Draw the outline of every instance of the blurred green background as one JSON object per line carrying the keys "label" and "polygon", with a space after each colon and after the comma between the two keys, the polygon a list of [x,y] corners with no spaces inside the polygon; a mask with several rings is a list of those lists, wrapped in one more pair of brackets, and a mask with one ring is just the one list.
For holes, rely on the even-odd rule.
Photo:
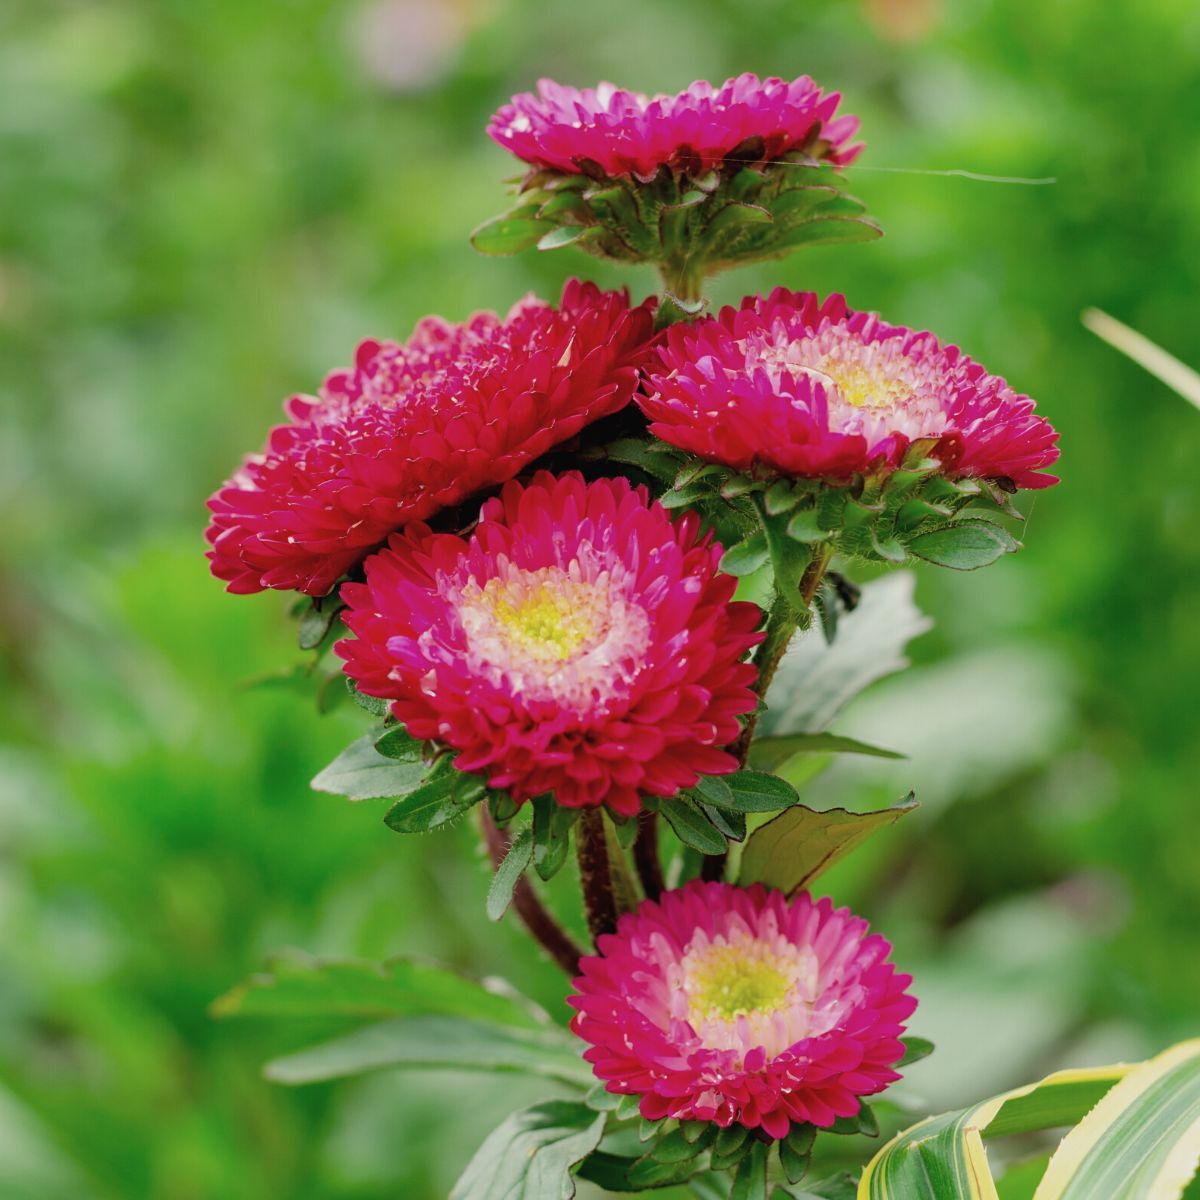
{"label": "blurred green background", "polygon": [[[467,232],[502,206],[510,164],[482,133],[491,109],[542,74],[660,90],[743,71],[815,75],[862,117],[869,150],[850,178],[889,235],[876,245],[824,248],[718,281],[722,301],[777,283],[845,292],[853,304],[952,339],[1034,396],[1062,431],[1064,483],[1032,504],[1025,552],[973,577],[923,569],[917,594],[938,625],[914,647],[917,667],[870,692],[839,727],[912,753],[909,762],[831,771],[821,800],[884,804],[914,785],[924,809],[828,880],[892,937],[924,1003],[913,1028],[941,1045],[904,1085],[914,1103],[959,1102],[1058,1065],[1141,1055],[1200,1029],[1200,748],[1196,680],[1200,657],[1200,414],[1082,331],[1079,310],[1099,304],[1194,364],[1200,362],[1200,10],[1189,0],[1106,6],[1085,0],[897,0],[797,4],[788,0],[610,0],[595,6],[516,0],[276,0],[7,0],[0,16],[0,708],[0,1198],[417,1198],[442,1196],[468,1153],[528,1085],[415,1074],[290,1092],[260,1082],[259,1064],[313,1031],[209,1020],[206,1004],[283,944],[335,955],[417,951],[518,980],[560,1015],[562,983],[511,928],[484,922],[485,876],[469,829],[407,841],[380,824],[381,807],[310,793],[306,781],[362,724],[344,709],[322,720],[284,689],[246,689],[248,678],[289,668],[296,655],[282,597],[226,598],[202,559],[203,501],[297,390],[309,390],[366,335],[401,336],[428,310],[456,318],[534,290],[550,296],[568,271],[616,282],[616,273],[572,251],[488,262],[469,250]],[[880,168],[948,169],[1057,179],[1051,186],[1010,186]]]}

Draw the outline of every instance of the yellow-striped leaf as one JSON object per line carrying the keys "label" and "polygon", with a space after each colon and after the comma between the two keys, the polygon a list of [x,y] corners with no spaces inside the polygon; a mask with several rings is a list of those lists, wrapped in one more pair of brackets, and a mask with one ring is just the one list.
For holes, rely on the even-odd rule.
{"label": "yellow-striped leaf", "polygon": [[1178,1200],[1196,1172],[1200,1154],[1200,1039],[1180,1044],[1133,1070],[1063,1139],[1034,1195],[1034,1200],[1145,1200]]}
{"label": "yellow-striped leaf", "polygon": [[1058,1072],[1035,1084],[1025,1086],[962,1110],[930,1118],[899,1134],[870,1161],[860,1180],[857,1200],[999,1200],[983,1142],[985,1138],[1054,1128],[1078,1123],[1132,1068],[1120,1066]]}

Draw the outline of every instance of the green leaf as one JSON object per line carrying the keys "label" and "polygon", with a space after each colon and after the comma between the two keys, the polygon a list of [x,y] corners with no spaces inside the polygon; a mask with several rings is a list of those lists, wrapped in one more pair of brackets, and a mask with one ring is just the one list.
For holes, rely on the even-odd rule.
{"label": "green leaf", "polygon": [[768,1145],[755,1140],[739,1165],[735,1174],[729,1200],[764,1200],[766,1194]]}
{"label": "green leaf", "polygon": [[541,251],[548,251],[572,245],[589,235],[596,236],[592,231],[594,227],[587,227],[580,225],[562,225],[544,234],[537,242],[537,249]]}
{"label": "green leaf", "polygon": [[356,740],[313,779],[311,785],[313,789],[346,797],[351,800],[386,798],[406,795],[418,787],[425,773],[425,767],[419,763],[397,762],[379,753],[374,746],[376,734],[368,734]]}
{"label": "green leaf", "polygon": [[744,813],[736,812],[701,803],[701,810],[711,823],[723,834],[728,838],[739,843],[745,840],[747,829],[746,817]]}
{"label": "green leaf", "polygon": [[297,634],[298,647],[303,650],[315,650],[321,647],[333,632],[340,614],[345,606],[334,597],[322,597],[311,602],[304,611],[300,619]]}
{"label": "green leaf", "polygon": [[1035,1200],[1093,1200],[1101,1195],[1107,1200],[1177,1200],[1195,1174],[1200,1154],[1200,1039],[1182,1043],[1131,1071],[1069,1132],[1051,1158],[1045,1174],[1035,1193]]}
{"label": "green leaf", "polygon": [[890,759],[902,759],[906,756],[901,753],[877,747],[855,739],[829,733],[799,733],[781,736],[756,739],[751,747],[749,760],[752,765],[765,771],[771,771],[796,755],[807,754],[848,753]]}
{"label": "green leaf", "polygon": [[897,1066],[902,1067],[910,1065],[927,1057],[935,1051],[935,1044],[927,1039],[909,1035],[900,1039],[905,1047],[905,1052]]}
{"label": "green leaf", "polygon": [[319,959],[292,951],[270,957],[265,969],[214,1001],[209,1009],[213,1018],[264,1017],[280,1018],[380,1017],[436,1014],[467,1017],[526,1027],[545,1026],[547,1016],[501,981],[480,983],[444,965],[406,957],[375,963],[365,961]]}
{"label": "green leaf", "polygon": [[595,1081],[588,1066],[582,1059],[577,1041],[564,1032],[523,1030],[479,1021],[434,1015],[397,1018],[379,1022],[310,1048],[271,1061],[264,1069],[265,1078],[280,1084],[298,1085],[354,1076],[389,1068],[447,1069],[487,1072],[516,1072],[549,1078],[584,1088]]}
{"label": "green leaf", "polygon": [[[929,1118],[898,1134],[874,1156],[862,1174],[858,1195],[863,1200],[996,1200],[996,1190],[983,1142],[983,1138],[1050,1129],[1080,1121],[1118,1082],[1137,1068],[1122,1066],[1058,1072],[1035,1084],[1022,1087],[964,1109]],[[1118,1200],[1118,1193],[1105,1190],[1091,1193],[1087,1200]],[[1136,1193],[1141,1200],[1149,1200],[1149,1193]]]}
{"label": "green leaf", "polygon": [[720,854],[726,851],[727,843],[725,838],[694,804],[680,796],[660,801],[659,811],[681,842],[705,854]]}
{"label": "green leaf", "polygon": [[785,527],[787,536],[802,543],[811,543],[823,541],[828,537],[830,531],[822,526],[818,509],[814,507],[801,509],[792,516]]}
{"label": "green leaf", "polygon": [[917,806],[911,799],[903,803],[877,812],[856,813],[840,808],[819,812],[801,805],[788,809],[753,832],[746,843],[742,855],[739,882],[743,886],[758,882],[791,895],[806,887],[823,872],[879,830],[889,826]]}
{"label": "green leaf", "polygon": [[470,237],[471,244],[479,253],[495,256],[503,256],[517,253],[538,243],[542,236],[554,228],[553,222],[526,217],[501,216],[486,222],[474,230]]}
{"label": "green leaf", "polygon": [[552,796],[547,795],[533,798],[533,864],[539,876],[544,880],[549,880],[560,870],[567,858],[570,842],[570,833],[579,815],[579,810],[566,808],[556,803]]}
{"label": "green leaf", "polygon": [[808,1153],[801,1153],[794,1149],[786,1139],[779,1143],[778,1147],[780,1162],[788,1181],[793,1184],[799,1183],[807,1173],[810,1162],[810,1157]]}
{"label": "green leaf", "polygon": [[490,920],[499,921],[507,910],[512,900],[514,889],[532,860],[534,849],[532,829],[527,826],[521,830],[511,844],[505,857],[495,872],[487,895],[486,912]]}
{"label": "green leaf", "polygon": [[760,530],[725,551],[719,563],[720,570],[728,574],[739,577],[751,574],[761,568],[768,561],[770,554],[765,533]]}
{"label": "green leaf", "polygon": [[911,553],[933,564],[963,571],[977,569],[995,561],[1010,549],[996,527],[979,522],[962,522],[919,534],[908,542]]}
{"label": "green leaf", "polygon": [[374,746],[378,753],[391,760],[414,763],[423,761],[424,743],[411,737],[403,726],[395,725],[386,729],[374,740]]}
{"label": "green leaf", "polygon": [[584,1104],[552,1099],[512,1114],[486,1138],[451,1191],[450,1200],[569,1200],[577,1194],[572,1169],[597,1148],[604,1131],[605,1115],[592,1113]]}
{"label": "green leaf", "polygon": [[892,573],[864,586],[856,609],[840,617],[837,640],[831,645],[818,638],[805,637],[794,640],[779,668],[767,695],[768,708],[760,720],[759,729],[763,735],[780,735],[824,730],[849,701],[873,682],[908,665],[903,649],[909,641],[928,630],[932,622],[912,603],[916,577],[910,571]]}
{"label": "green leaf", "polygon": [[790,784],[774,775],[751,770],[742,770],[723,778],[730,797],[726,800],[713,798],[710,802],[717,806],[744,813],[773,812],[796,803],[798,799],[796,791]]}
{"label": "green leaf", "polygon": [[355,681],[346,675],[345,682],[348,693],[358,706],[375,716],[381,718],[386,718],[390,710],[390,705],[388,701],[383,699],[366,695],[359,690]]}
{"label": "green leaf", "polygon": [[403,833],[417,833],[430,831],[456,818],[483,798],[486,789],[482,780],[451,769],[447,772],[430,778],[408,795],[397,801],[383,819],[390,829]]}

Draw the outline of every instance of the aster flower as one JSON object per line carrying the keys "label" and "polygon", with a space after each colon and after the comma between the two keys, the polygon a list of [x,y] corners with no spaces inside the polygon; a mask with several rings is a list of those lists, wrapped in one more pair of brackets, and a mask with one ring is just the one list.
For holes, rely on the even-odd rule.
{"label": "aster flower", "polygon": [[486,311],[457,326],[435,317],[422,320],[407,343],[367,341],[360,344],[353,367],[330,373],[318,396],[293,396],[284,407],[290,422],[272,430],[263,453],[251,457],[209,501],[213,516],[207,533],[212,571],[235,593],[282,587],[320,596],[396,529],[464,501],[475,492],[511,478],[535,458],[628,403],[637,382],[636,362],[652,332],[652,310],[646,305],[632,309],[625,292],[607,292],[573,279],[566,285],[558,308],[529,296],[502,318]]}
{"label": "aster flower", "polygon": [[822,303],[814,293],[796,293],[780,288],[767,297],[747,297],[738,308],[726,308],[715,318],[672,328],[648,372],[647,395],[638,399],[655,436],[708,460],[745,472],[846,482],[856,475],[898,468],[913,443],[926,445],[947,478],[981,478],[1037,490],[1058,481],[1042,471],[1058,459],[1057,434],[1029,400],[952,346],[943,346],[934,335],[888,324],[874,314],[849,310],[842,295],[832,295]]}
{"label": "aster flower", "polygon": [[590,1047],[584,1055],[609,1092],[638,1095],[643,1117],[712,1121],[724,1127],[736,1123],[779,1140],[795,1122],[827,1127],[860,1111],[860,1098],[880,1092],[900,1077],[894,1068],[905,1052],[899,1037],[917,1002],[907,991],[912,977],[898,973],[888,960],[890,944],[849,911],[803,893],[789,901],[781,892],[698,880],[622,916],[616,933],[598,939],[598,956],[583,959],[570,1003],[577,1011],[571,1027]]}
{"label": "aster flower", "polygon": [[604,83],[580,90],[545,78],[538,82],[538,94],[518,94],[492,117],[487,132],[498,144],[532,166],[571,174],[599,174],[614,178],[631,176],[648,183],[661,168],[693,175],[721,166],[735,154],[739,165],[772,160],[797,150],[842,165],[853,161],[863,147],[850,141],[860,125],[856,116],[838,115],[839,93],[826,93],[807,75],[788,81],[745,73],[717,87],[699,80],[677,95],[658,94],[652,97]]}
{"label": "aster flower", "polygon": [[637,813],[640,795],[668,796],[696,783],[699,775],[734,772],[738,761],[724,749],[740,732],[739,716],[755,706],[754,667],[740,660],[759,639],[757,606],[731,601],[736,581],[716,571],[722,549],[701,535],[695,513],[674,520],[624,478],[586,483],[577,472],[557,478],[541,471],[525,486],[513,481],[485,504],[470,538],[435,533],[413,524],[366,562],[366,583],[344,585],[345,623],[357,637],[336,646],[360,692],[391,700],[391,711],[413,736],[457,749],[456,767],[485,777],[519,801],[550,791],[564,807],[608,805],[617,814]]}
{"label": "aster flower", "polygon": [[863,205],[843,192],[839,169],[855,160],[863,146],[853,141],[859,119],[837,112],[840,94],[825,92],[806,75],[790,81],[744,74],[717,87],[699,80],[677,95],[646,96],[605,83],[581,90],[543,79],[536,94],[519,94],[493,116],[487,131],[495,141],[531,167],[511,212],[477,229],[472,241],[484,253],[512,253],[536,243],[543,250],[573,244],[607,258],[658,262],[672,295],[695,299],[704,275],[735,263],[784,254],[802,245],[838,240],[865,240],[879,235],[878,227],[862,218]]}

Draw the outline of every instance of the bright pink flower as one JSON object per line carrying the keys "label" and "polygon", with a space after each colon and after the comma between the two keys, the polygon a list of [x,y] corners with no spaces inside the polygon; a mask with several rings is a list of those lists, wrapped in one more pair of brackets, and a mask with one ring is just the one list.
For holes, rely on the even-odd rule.
{"label": "bright pink flower", "polygon": [[503,318],[484,312],[457,326],[433,317],[422,320],[407,343],[363,341],[353,367],[329,374],[318,397],[293,396],[285,407],[291,423],[273,428],[263,453],[250,458],[208,502],[214,515],[207,533],[213,573],[237,593],[282,587],[320,596],[399,526],[427,518],[517,474],[528,463],[598,419],[619,410],[629,401],[637,382],[636,361],[653,331],[649,304],[631,310],[627,294],[572,280],[566,284],[559,309],[529,296]]}
{"label": "bright pink flower", "polygon": [[594,165],[607,177],[633,176],[648,182],[661,166],[694,174],[719,166],[735,149],[749,161],[771,160],[798,149],[840,165],[850,163],[862,149],[861,144],[847,145],[860,124],[855,116],[836,116],[840,94],[825,94],[807,75],[790,82],[746,73],[717,87],[700,80],[675,96],[662,94],[651,97],[603,83],[593,88],[578,89],[542,79],[537,94],[522,93],[494,114],[487,131],[497,143],[531,165],[578,175]]}
{"label": "bright pink flower", "polygon": [[747,297],[737,309],[725,307],[716,318],[673,326],[648,370],[647,397],[638,400],[656,436],[705,458],[745,472],[759,466],[781,474],[844,481],[857,472],[898,466],[912,440],[939,438],[933,451],[948,476],[1008,479],[1021,488],[1045,488],[1058,480],[1040,471],[1058,460],[1057,433],[1034,409],[1034,403],[951,346],[942,346],[932,334],[886,324],[876,314],[850,311],[841,295],[832,295],[822,304],[814,293],[796,293],[780,288],[767,297]]}
{"label": "bright pink flower", "polygon": [[484,775],[519,801],[550,791],[566,807],[605,805],[624,815],[638,812],[640,795],[668,796],[696,783],[699,774],[731,773],[738,763],[724,748],[739,736],[739,716],[753,709],[755,669],[741,658],[758,640],[759,608],[732,600],[736,580],[717,572],[722,549],[700,534],[698,517],[690,512],[676,521],[624,478],[586,483],[577,472],[557,478],[541,471],[526,487],[512,481],[483,505],[479,523],[467,539],[412,525],[366,562],[366,583],[344,585],[345,623],[358,637],[336,645],[361,692],[393,701],[391,710],[412,736],[454,747],[458,769]]}
{"label": "bright pink flower", "polygon": [[696,881],[622,916],[616,933],[598,939],[599,956],[583,959],[570,1004],[578,1010],[571,1027],[590,1047],[584,1055],[609,1092],[640,1095],[641,1115],[651,1119],[674,1117],[759,1128],[778,1140],[797,1122],[826,1127],[859,1111],[860,1097],[878,1093],[900,1077],[893,1068],[905,1051],[899,1038],[917,1002],[906,992],[912,977],[898,973],[888,959],[890,944],[849,911],[803,893],[789,902],[781,892]]}

